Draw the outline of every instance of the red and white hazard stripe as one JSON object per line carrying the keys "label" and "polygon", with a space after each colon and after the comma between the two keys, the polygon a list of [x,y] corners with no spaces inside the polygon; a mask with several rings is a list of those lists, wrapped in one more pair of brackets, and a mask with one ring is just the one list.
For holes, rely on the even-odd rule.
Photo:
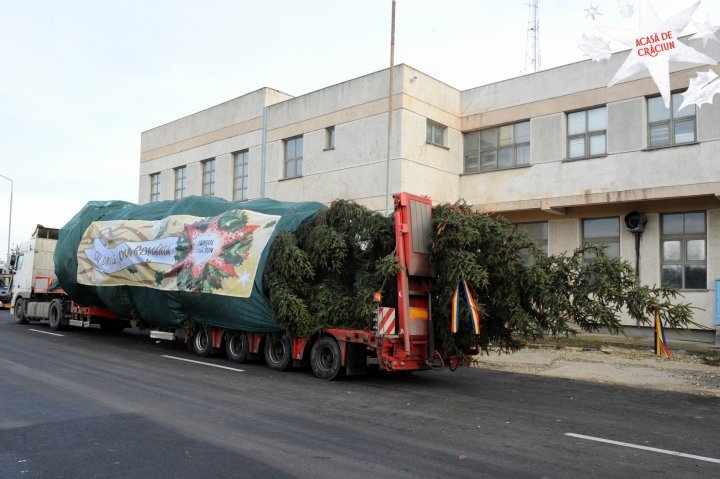
{"label": "red and white hazard stripe", "polygon": [[378,310],[378,335],[386,335],[395,334],[395,309],[387,307],[379,307]]}

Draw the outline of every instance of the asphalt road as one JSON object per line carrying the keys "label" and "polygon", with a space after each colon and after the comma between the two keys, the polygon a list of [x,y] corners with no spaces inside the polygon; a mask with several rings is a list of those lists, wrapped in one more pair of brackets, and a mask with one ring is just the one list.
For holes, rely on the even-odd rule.
{"label": "asphalt road", "polygon": [[[0,311],[0,478],[79,478],[320,477],[437,478],[720,477],[720,399],[482,370],[434,371],[400,376],[380,373],[333,382],[316,379],[310,371],[275,373],[259,362],[237,366],[220,357],[201,360],[210,364],[242,368],[242,372],[186,362],[164,356],[199,360],[179,344],[161,343],[133,333],[107,334],[98,329],[62,331],[63,336],[53,336],[45,323],[16,325],[7,311]],[[672,455],[631,445],[677,452],[700,457]],[[615,444],[571,436],[567,433],[620,442]]]}

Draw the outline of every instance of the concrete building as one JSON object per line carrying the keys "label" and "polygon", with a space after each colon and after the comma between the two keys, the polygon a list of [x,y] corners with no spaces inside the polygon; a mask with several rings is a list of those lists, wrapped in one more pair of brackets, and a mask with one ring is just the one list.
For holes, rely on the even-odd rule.
{"label": "concrete building", "polygon": [[[387,168],[391,192],[404,191],[430,196],[435,202],[453,202],[462,198],[479,209],[523,224],[549,253],[563,253],[588,242],[607,244],[608,252],[638,264],[643,283],[664,284],[680,288],[688,301],[700,309],[694,319],[709,330],[695,330],[693,337],[715,342],[716,324],[720,324],[717,290],[720,266],[720,100],[698,107],[679,108],[690,78],[708,66],[671,65],[672,106],[665,108],[650,77],[643,74],[609,88],[605,86],[624,60],[626,53],[617,53],[607,62],[584,61],[463,91],[458,90],[407,65],[396,65],[388,167],[388,69],[295,97],[267,87],[142,133],[139,203],[210,193],[236,202],[263,196],[284,200],[313,200],[329,202],[336,198],[351,198],[375,210],[385,209]],[[635,235],[625,227],[624,216],[636,210],[648,218],[636,255]],[[720,48],[711,41],[704,52],[720,60]]]}

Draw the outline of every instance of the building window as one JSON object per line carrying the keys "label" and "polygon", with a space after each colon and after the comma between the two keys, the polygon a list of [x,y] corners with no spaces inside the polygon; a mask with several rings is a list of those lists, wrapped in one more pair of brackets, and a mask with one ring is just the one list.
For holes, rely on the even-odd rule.
{"label": "building window", "polygon": [[530,121],[518,123],[464,134],[464,173],[471,173],[516,167],[530,164]]}
{"label": "building window", "polygon": [[681,289],[707,289],[707,260],[706,221],[705,212],[693,212],[691,213],[663,214],[661,218],[661,252],[662,256],[661,283],[663,287],[671,287]]}
{"label": "building window", "polygon": [[285,145],[284,170],[285,174],[284,178],[293,178],[302,176],[303,148],[303,139],[302,135],[297,137],[288,139],[284,141]]}
{"label": "building window", "polygon": [[325,149],[327,150],[334,149],[335,147],[335,126],[332,126],[325,129]]}
{"label": "building window", "polygon": [[174,199],[181,199],[185,197],[186,185],[186,167],[184,166],[175,169],[175,182]]}
{"label": "building window", "polygon": [[214,196],[215,192],[215,159],[210,159],[202,162],[202,169],[203,173],[202,180],[202,196]]}
{"label": "building window", "polygon": [[[547,256],[548,252],[548,222],[534,222],[532,223],[521,223],[516,225],[517,228],[524,231],[533,239],[540,250]],[[527,248],[520,251],[521,257],[524,263],[529,265],[533,263],[534,261]]]}
{"label": "building window", "polygon": [[249,153],[247,149],[243,151],[234,154],[234,169],[233,192],[233,201],[244,201],[248,199],[248,165]]}
{"label": "building window", "polygon": [[160,173],[150,174],[150,202],[158,202],[160,198]]}
{"label": "building window", "polygon": [[[604,247],[605,253],[608,258],[620,258],[620,225],[618,217],[610,217],[612,218],[583,219],[583,245],[595,245]],[[588,262],[596,256],[591,253],[586,253],[584,261]]]}
{"label": "building window", "polygon": [[606,141],[607,119],[606,107],[600,107],[582,111],[570,113],[567,116],[568,148],[568,158],[573,159],[593,157],[606,154]]}
{"label": "building window", "polygon": [[440,146],[446,146],[446,137],[447,127],[428,121],[427,120],[426,131],[426,142]]}
{"label": "building window", "polygon": [[665,107],[662,97],[647,98],[648,114],[648,131],[649,139],[648,144],[650,148],[664,147],[687,143],[696,142],[696,110],[695,105],[690,105],[680,110],[683,98],[681,93],[674,93],[671,97],[670,108]]}

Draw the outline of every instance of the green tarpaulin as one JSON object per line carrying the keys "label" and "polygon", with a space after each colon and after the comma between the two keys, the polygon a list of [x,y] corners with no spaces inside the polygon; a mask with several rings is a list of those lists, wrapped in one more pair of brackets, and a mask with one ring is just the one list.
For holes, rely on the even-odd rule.
{"label": "green tarpaulin", "polygon": [[[255,332],[267,332],[280,330],[273,318],[269,303],[263,292],[262,279],[264,268],[273,239],[281,231],[295,231],[301,224],[314,218],[324,205],[314,202],[282,202],[266,199],[255,200],[238,204],[217,198],[193,196],[176,201],[167,201],[138,205],[121,201],[91,201],[61,229],[55,253],[55,270],[60,285],[75,302],[83,306],[104,305],[122,318],[142,320],[154,327],[162,329],[179,327],[186,319],[213,326]],[[194,291],[168,291],[142,286],[106,286],[82,284],[78,283],[78,261],[79,247],[84,234],[93,222],[121,220],[136,220],[157,221],[176,215],[189,215],[205,218],[219,217],[225,213],[236,209],[248,210],[263,214],[280,216],[268,243],[261,254],[250,297],[245,298]]]}

